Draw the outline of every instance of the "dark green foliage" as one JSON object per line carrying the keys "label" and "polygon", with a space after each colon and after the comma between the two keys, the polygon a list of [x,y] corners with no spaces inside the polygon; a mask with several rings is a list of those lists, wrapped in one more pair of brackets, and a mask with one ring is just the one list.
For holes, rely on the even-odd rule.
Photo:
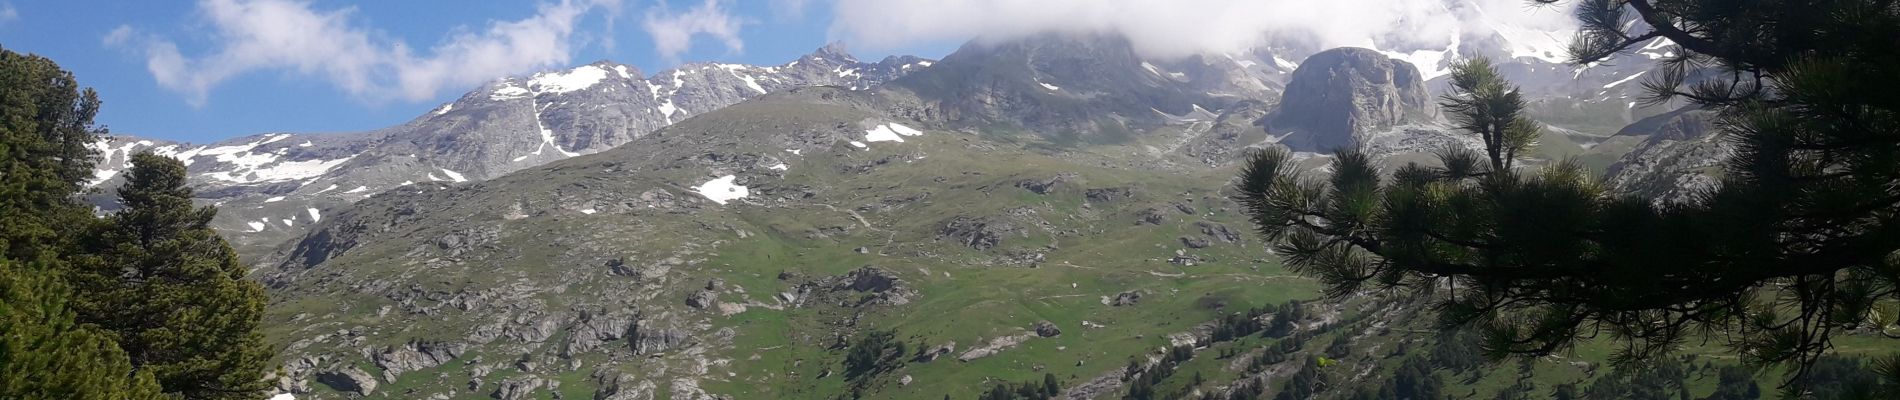
{"label": "dark green foliage", "polygon": [[1688,371],[1682,363],[1673,359],[1666,358],[1645,364],[1631,364],[1619,367],[1606,376],[1599,378],[1584,391],[1585,396],[1590,399],[1666,400],[1686,400],[1684,382],[1688,375]]}
{"label": "dark green foliage", "polygon": [[[1751,365],[1790,363],[1796,377],[1830,348],[1834,333],[1900,322],[1900,140],[1900,72],[1900,8],[1885,0],[1653,0],[1581,0],[1584,31],[1571,53],[1580,62],[1597,61],[1660,37],[1678,44],[1663,72],[1646,83],[1657,101],[1678,97],[1719,113],[1718,124],[1735,150],[1723,165],[1720,185],[1683,204],[1658,204],[1605,192],[1572,162],[1556,162],[1536,172],[1511,168],[1513,107],[1481,108],[1475,102],[1489,92],[1510,93],[1483,63],[1465,63],[1454,69],[1453,118],[1487,139],[1485,149],[1449,149],[1440,154],[1443,167],[1404,165],[1387,172],[1368,155],[1355,149],[1337,153],[1329,176],[1308,176],[1283,148],[1259,152],[1243,171],[1238,201],[1293,269],[1323,281],[1331,295],[1344,296],[1367,287],[1410,288],[1437,297],[1445,326],[1479,328],[1487,355],[1545,355],[1566,350],[1583,337],[1605,336],[1621,344],[1614,361],[1630,365],[1663,358],[1693,336],[1725,341]],[[1688,83],[1690,71],[1718,71],[1720,78]]]}
{"label": "dark green foliage", "polygon": [[1800,384],[1784,390],[1781,397],[1791,399],[1798,395],[1816,399],[1839,400],[1861,400],[1886,399],[1896,393],[1900,393],[1900,356],[1889,355],[1871,361],[1855,358],[1836,356],[1825,357],[1818,361],[1807,375],[1800,377]]}
{"label": "dark green foliage", "polygon": [[1210,342],[1223,342],[1232,340],[1236,338],[1251,335],[1266,328],[1258,319],[1268,313],[1267,309],[1259,308],[1253,308],[1244,313],[1235,313],[1227,314],[1217,321],[1209,338]]}
{"label": "dark green foliage", "polygon": [[1550,399],[1555,400],[1577,400],[1581,398],[1581,395],[1578,391],[1575,384],[1567,383],[1555,385],[1550,395]]}
{"label": "dark green foliage", "polygon": [[31,260],[59,256],[71,237],[67,229],[90,222],[89,208],[76,206],[71,199],[92,175],[92,166],[97,157],[86,145],[103,137],[105,130],[91,123],[101,104],[92,90],[79,88],[71,73],[63,70],[51,60],[33,55],[23,55],[0,48],[0,228],[0,257],[16,260]]}
{"label": "dark green foliage", "polygon": [[[1485,145],[1486,155],[1490,162],[1490,170],[1503,171],[1512,169],[1518,156],[1531,148],[1542,131],[1536,123],[1521,115],[1527,106],[1518,89],[1506,82],[1487,58],[1476,58],[1452,64],[1452,92],[1443,96],[1441,105],[1458,127],[1480,138]],[[1469,170],[1469,164],[1455,164],[1447,161],[1448,171]],[[1454,157],[1446,161],[1461,160]]]}
{"label": "dark green foliage", "polygon": [[1387,385],[1388,389],[1382,389],[1381,398],[1418,400],[1433,399],[1440,399],[1444,390],[1444,385],[1434,373],[1434,368],[1427,362],[1421,358],[1413,357],[1405,360],[1392,375],[1392,379]]}
{"label": "dark green foliage", "polygon": [[72,200],[90,174],[95,155],[84,145],[98,139],[105,131],[91,124],[100,104],[91,89],[80,89],[71,74],[50,60],[0,49],[0,399],[162,399],[151,372],[136,369],[108,332],[79,322],[73,310],[74,296],[62,277],[75,252],[71,251],[78,229],[94,222],[88,208]]}
{"label": "dark green foliage", "polygon": [[0,229],[0,283],[5,289],[0,311],[0,331],[6,334],[0,353],[0,398],[152,398],[161,392],[171,397],[197,399],[257,399],[271,386],[264,379],[272,351],[256,328],[262,315],[264,296],[260,285],[243,279],[245,271],[224,241],[207,226],[213,210],[192,208],[182,163],[148,154],[137,156],[122,197],[127,210],[96,220],[87,207],[72,200],[89,177],[96,155],[85,145],[103,138],[104,130],[91,124],[100,104],[92,90],[80,90],[72,76],[47,59],[0,50]]}
{"label": "dark green foliage", "polygon": [[160,388],[147,370],[134,372],[125,355],[111,339],[111,334],[75,322],[66,297],[68,291],[44,265],[22,265],[10,260],[0,259],[0,399],[161,399]]}
{"label": "dark green foliage", "polygon": [[1352,341],[1349,335],[1341,335],[1334,338],[1325,349],[1324,353],[1326,357],[1334,359],[1341,359],[1345,358],[1351,354],[1352,349],[1351,345]]}
{"label": "dark green foliage", "polygon": [[1430,352],[1430,359],[1433,364],[1441,368],[1460,373],[1470,371],[1474,371],[1483,366],[1488,362],[1481,347],[1482,341],[1478,334],[1467,330],[1457,330],[1442,332],[1432,346]]}
{"label": "dark green foliage", "polygon": [[107,217],[81,243],[86,255],[76,264],[71,278],[79,299],[76,304],[79,320],[114,332],[135,366],[152,372],[167,392],[195,399],[252,399],[263,397],[271,385],[265,378],[272,351],[257,328],[262,318],[265,296],[260,285],[245,278],[247,271],[229,245],[208,225],[217,212],[213,207],[193,208],[183,163],[171,158],[141,152],[132,156],[126,184],[118,190],[123,210]]}
{"label": "dark green foliage", "polygon": [[1752,400],[1761,398],[1761,389],[1755,381],[1752,373],[1746,368],[1735,366],[1723,366],[1718,371],[1718,383],[1715,392],[1705,399],[1710,400]]}
{"label": "dark green foliage", "polygon": [[1263,335],[1270,338],[1281,338],[1286,336],[1296,329],[1295,323],[1305,318],[1305,311],[1301,303],[1296,300],[1278,308],[1274,315],[1269,326],[1264,329]]}
{"label": "dark green foliage", "polygon": [[1321,369],[1327,367],[1321,367],[1319,359],[1310,357],[1304,360],[1300,370],[1282,384],[1278,393],[1273,399],[1278,400],[1292,400],[1311,399],[1330,388],[1330,378]]}
{"label": "dark green foliage", "polygon": [[1185,397],[1188,393],[1162,394],[1157,392],[1155,387],[1172,375],[1180,364],[1193,358],[1193,351],[1192,347],[1184,345],[1170,348],[1158,364],[1141,371],[1141,365],[1132,359],[1128,368],[1135,372],[1129,375],[1129,389],[1123,399],[1130,400],[1146,400],[1180,398]]}
{"label": "dark green foliage", "polygon": [[905,344],[895,339],[894,330],[875,330],[862,335],[849,347],[845,362],[845,375],[848,379],[857,381],[903,367],[903,358],[907,353]]}
{"label": "dark green foliage", "polygon": [[1012,385],[1006,382],[993,384],[990,389],[977,398],[981,400],[1046,400],[1054,398],[1062,389],[1053,374],[1045,374],[1041,384],[1031,381],[1027,381]]}

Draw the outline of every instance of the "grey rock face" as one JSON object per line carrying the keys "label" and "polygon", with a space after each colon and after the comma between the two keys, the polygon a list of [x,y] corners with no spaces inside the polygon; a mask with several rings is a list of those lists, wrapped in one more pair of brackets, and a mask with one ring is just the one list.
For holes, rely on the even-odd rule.
{"label": "grey rock face", "polygon": [[786,64],[774,66],[704,63],[689,64],[648,76],[632,66],[603,61],[564,70],[497,79],[406,123],[374,131],[342,134],[263,134],[198,145],[120,136],[91,145],[102,154],[91,186],[106,189],[86,199],[107,212],[118,209],[111,190],[121,184],[130,154],[147,150],[185,160],[199,202],[222,206],[214,226],[242,251],[258,250],[299,236],[324,220],[324,213],[383,192],[429,182],[456,183],[484,180],[553,161],[609,149],[679,121],[767,93],[808,86],[836,86],[863,90],[931,66],[932,60],[897,55],[875,63],[859,61],[834,44]]}
{"label": "grey rock face", "polygon": [[654,400],[657,387],[652,381],[639,380],[629,374],[608,374],[604,371],[598,371],[594,376],[599,385],[595,392],[593,398],[597,400]]}
{"label": "grey rock face", "polygon": [[634,354],[641,355],[663,352],[683,344],[687,339],[687,331],[669,320],[653,319],[642,319],[635,322],[632,331],[631,346]]}
{"label": "grey rock face", "polygon": [[527,398],[543,386],[549,384],[545,379],[535,376],[523,376],[506,379],[499,383],[498,387],[490,396],[496,399],[507,400],[518,400]]}
{"label": "grey rock face", "polygon": [[375,377],[355,367],[319,372],[315,377],[318,382],[338,391],[355,393],[364,397],[373,393],[378,383]]}
{"label": "grey rock face", "polygon": [[907,286],[904,281],[888,271],[875,267],[868,266],[851,271],[836,286],[834,290],[847,290],[862,293],[872,293],[878,295],[867,300],[888,305],[900,305],[907,304],[916,292]]}
{"label": "grey rock face", "polygon": [[1650,134],[1646,140],[1609,167],[1605,182],[1612,192],[1649,199],[1655,204],[1662,204],[1693,201],[1698,193],[1715,188],[1719,183],[1720,163],[1729,156],[1733,147],[1711,134],[1713,113],[1708,111],[1685,109],[1650,118],[1633,125],[1620,134]]}
{"label": "grey rock face", "polygon": [[1317,53],[1302,62],[1289,81],[1278,110],[1264,120],[1271,134],[1286,136],[1281,142],[1298,151],[1324,151],[1350,145],[1356,136],[1365,132],[1430,118],[1435,109],[1417,69],[1407,62],[1395,60],[1375,51],[1358,48],[1338,48]]}
{"label": "grey rock face", "polygon": [[945,222],[938,232],[940,238],[952,240],[967,247],[980,251],[985,251],[997,247],[1006,237],[1021,234],[1021,229],[1006,221],[970,217],[966,216],[958,216]]}
{"label": "grey rock face", "polygon": [[373,362],[384,371],[384,379],[393,382],[404,372],[417,370],[439,366],[458,358],[467,346],[459,343],[445,343],[414,341],[402,346],[393,346],[371,357]]}
{"label": "grey rock face", "polygon": [[[997,43],[973,42],[947,56],[932,68],[894,80],[888,87],[910,91],[926,102],[922,117],[962,126],[979,127],[997,124],[1015,125],[1040,135],[1064,135],[1067,142],[1118,142],[1128,140],[1132,130],[1160,125],[1172,115],[1188,115],[1198,108],[1217,109],[1232,98],[1213,94],[1199,83],[1225,82],[1227,76],[1196,76],[1163,68],[1142,58],[1123,36],[1111,34],[1047,34],[1019,40]],[[1227,70],[1209,68],[1205,73],[1214,74]]]}
{"label": "grey rock face", "polygon": [[920,363],[933,361],[944,356],[954,353],[956,349],[956,342],[951,341],[932,348],[917,355],[913,360]]}
{"label": "grey rock face", "polygon": [[591,351],[603,346],[608,342],[628,337],[631,332],[635,318],[631,313],[621,312],[613,313],[583,313],[579,322],[574,325],[561,354],[566,357]]}

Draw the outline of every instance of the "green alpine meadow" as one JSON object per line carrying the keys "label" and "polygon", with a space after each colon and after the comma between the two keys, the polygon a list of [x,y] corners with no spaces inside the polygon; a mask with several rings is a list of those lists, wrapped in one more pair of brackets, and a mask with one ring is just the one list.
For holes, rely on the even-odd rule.
{"label": "green alpine meadow", "polygon": [[1900,3],[1887,0],[1451,0],[743,1],[551,0],[519,4],[302,0],[204,0],[98,6],[0,1],[0,399],[550,399],[639,400],[847,399],[1574,400],[1900,399]]}

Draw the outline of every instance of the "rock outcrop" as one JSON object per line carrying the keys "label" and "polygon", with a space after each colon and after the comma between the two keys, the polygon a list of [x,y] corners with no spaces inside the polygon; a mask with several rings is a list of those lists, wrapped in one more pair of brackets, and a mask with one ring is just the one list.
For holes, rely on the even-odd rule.
{"label": "rock outcrop", "polygon": [[373,362],[384,371],[384,380],[394,382],[401,373],[439,366],[458,358],[467,346],[459,343],[444,343],[420,341],[412,341],[402,346],[393,346],[371,357]]}
{"label": "rock outcrop", "polygon": [[1644,141],[1608,168],[1605,182],[1612,192],[1649,199],[1656,204],[1692,201],[1697,193],[1716,187],[1719,183],[1720,164],[1732,150],[1731,146],[1714,136],[1713,113],[1705,110],[1685,109],[1645,119],[1628,127],[1618,135],[1649,135]]}
{"label": "rock outcrop", "polygon": [[1282,136],[1281,142],[1296,150],[1325,152],[1352,144],[1357,136],[1369,131],[1430,119],[1435,108],[1416,67],[1404,61],[1394,60],[1374,50],[1347,47],[1328,50],[1310,56],[1295,70],[1283,94],[1280,108],[1262,121],[1273,135]]}
{"label": "rock outcrop", "polygon": [[360,396],[366,396],[372,394],[378,385],[376,378],[368,373],[354,367],[319,372],[315,376],[316,381],[340,392],[355,393]]}

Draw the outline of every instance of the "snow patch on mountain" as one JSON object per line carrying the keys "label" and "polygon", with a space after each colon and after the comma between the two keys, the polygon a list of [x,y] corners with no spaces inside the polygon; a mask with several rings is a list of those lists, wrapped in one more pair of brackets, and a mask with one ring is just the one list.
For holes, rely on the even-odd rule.
{"label": "snow patch on mountain", "polygon": [[1636,52],[1641,54],[1652,60],[1674,57],[1675,53],[1670,50],[1674,48],[1675,43],[1667,38],[1658,38],[1653,40],[1642,48]]}
{"label": "snow patch on mountain", "polygon": [[1283,58],[1278,55],[1274,55],[1271,60],[1278,66],[1284,69],[1289,71],[1297,69],[1298,64],[1290,61]]}
{"label": "snow patch on mountain", "polygon": [[94,171],[94,178],[85,185],[87,187],[91,187],[96,186],[105,182],[116,176],[119,171],[117,170],[111,170],[99,169]]}
{"label": "snow patch on mountain", "polygon": [[749,66],[736,64],[718,64],[717,66],[725,70],[730,74],[741,79],[751,89],[761,94],[767,93],[767,90],[757,83],[756,78],[747,74],[741,74],[740,71],[745,69]]}
{"label": "snow patch on mountain", "polygon": [[320,222],[321,218],[320,211],[316,208],[307,208],[307,212],[313,222]]}
{"label": "snow patch on mountain", "polygon": [[329,160],[284,161],[272,163],[277,158],[272,154],[258,154],[245,156],[234,157],[227,161],[223,155],[218,160],[229,162],[239,166],[233,170],[208,173],[203,175],[214,179],[236,183],[277,182],[299,180],[317,177],[350,160],[355,156]]}
{"label": "snow patch on mountain", "polygon": [[729,201],[749,196],[749,189],[745,186],[736,184],[736,175],[726,175],[719,178],[713,179],[691,189],[693,191],[719,204],[725,204]]}
{"label": "snow patch on mountain", "polygon": [[1602,86],[1604,89],[1612,88],[1619,85],[1636,79],[1648,71],[1640,71],[1622,79],[1615,81],[1609,83]]}
{"label": "snow patch on mountain", "polygon": [[514,85],[511,81],[504,86],[493,91],[490,95],[490,99],[496,101],[501,101],[517,99],[527,97],[531,94],[528,90]]}
{"label": "snow patch on mountain", "polygon": [[455,182],[466,182],[468,181],[464,175],[454,171],[444,168],[440,169],[441,173],[442,172],[452,180]]}
{"label": "snow patch on mountain", "polygon": [[530,87],[537,89],[537,93],[565,93],[585,89],[591,87],[607,77],[609,72],[604,68],[594,65],[586,65],[564,72],[553,72],[537,74],[530,81]]}

